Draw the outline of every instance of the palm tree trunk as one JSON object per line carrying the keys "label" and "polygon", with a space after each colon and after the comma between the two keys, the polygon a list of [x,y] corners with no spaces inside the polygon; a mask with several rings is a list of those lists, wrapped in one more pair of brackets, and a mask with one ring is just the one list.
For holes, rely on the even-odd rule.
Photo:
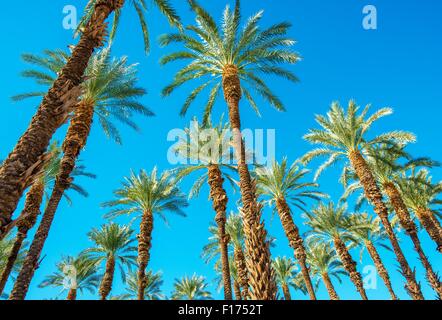
{"label": "palm tree trunk", "polygon": [[383,280],[389,292],[392,299],[393,300],[398,300],[397,296],[393,290],[389,275],[385,267],[379,254],[374,245],[371,241],[365,241],[365,245],[369,254],[372,259],[374,263],[378,273]]}
{"label": "palm tree trunk", "polygon": [[368,300],[363,284],[362,278],[361,274],[357,271],[356,267],[356,263],[351,256],[344,242],[339,238],[334,238],[334,245],[342,263],[350,278],[352,282],[361,296],[363,300]]}
{"label": "palm tree trunk", "polygon": [[145,271],[147,266],[150,259],[150,252],[152,239],[153,223],[153,214],[149,211],[145,211],[142,216],[140,227],[140,233],[138,236],[138,300],[145,300],[145,289],[147,285]]}
{"label": "palm tree trunk", "polygon": [[95,49],[103,45],[107,27],[105,21],[112,12],[124,5],[124,0],[98,0],[95,6],[94,11],[82,34],[78,43],[74,49],[70,58],[45,96],[37,112],[34,116],[29,126],[3,164],[0,169],[0,237],[11,220],[12,215],[28,183],[41,163],[43,155],[55,131],[65,122],[70,111],[80,95],[79,87],[83,79],[84,72]]}
{"label": "palm tree trunk", "polygon": [[416,211],[416,215],[418,219],[421,224],[425,229],[431,238],[436,242],[437,246],[437,250],[442,254],[442,229],[438,220],[434,216],[433,212],[427,208],[421,208]]}
{"label": "palm tree trunk", "polygon": [[233,283],[233,287],[236,300],[242,300],[241,291],[240,286],[237,280],[234,280]]}
{"label": "palm tree trunk", "polygon": [[222,266],[222,273],[224,288],[224,296],[225,300],[232,300],[232,292],[228,253],[228,246],[229,238],[225,231],[226,217],[226,209],[228,201],[227,193],[223,187],[224,180],[222,176],[222,173],[218,165],[210,165],[208,169],[208,183],[210,187],[210,196],[212,200],[214,209],[216,213],[215,221],[217,223]]}
{"label": "palm tree trunk", "polygon": [[104,274],[102,280],[100,284],[99,293],[101,301],[102,300],[106,300],[112,289],[113,282],[115,270],[115,257],[111,255],[109,255],[107,260]]}
{"label": "palm tree trunk", "polygon": [[256,200],[256,196],[253,188],[249,170],[246,162],[245,149],[242,138],[239,108],[239,102],[241,98],[241,88],[238,70],[235,66],[231,65],[224,68],[222,81],[225,99],[228,106],[231,129],[233,131],[234,145],[238,162],[238,169],[243,207],[242,212],[245,237],[245,244],[247,255],[247,266],[249,273],[249,283],[251,287],[250,298],[254,300],[272,300],[276,299],[276,293],[277,289],[273,271],[271,267],[271,258],[269,244],[267,240],[267,233],[263,222],[261,222],[261,209]]}
{"label": "palm tree trunk", "polygon": [[75,288],[71,288],[68,293],[67,300],[74,301],[72,300],[76,300],[77,296],[77,289]]}
{"label": "palm tree trunk", "polygon": [[328,273],[324,272],[326,273],[322,273],[321,276],[328,292],[329,296],[331,300],[340,300],[340,299],[334,288],[334,287],[328,274]]}
{"label": "palm tree trunk", "polygon": [[382,194],[370,169],[364,158],[358,150],[352,150],[348,156],[353,167],[364,189],[365,195],[368,201],[374,206],[374,210],[381,220],[382,223],[391,243],[394,252],[401,267],[402,273],[408,282],[405,286],[408,293],[414,300],[423,300],[424,298],[421,291],[420,286],[416,281],[414,272],[411,269],[399,245],[398,241],[388,218],[388,210],[384,202]]}
{"label": "palm tree trunk", "polygon": [[307,256],[303,241],[299,233],[299,230],[295,224],[291,214],[291,211],[285,199],[281,198],[276,200],[276,207],[282,223],[283,228],[288,239],[291,247],[294,249],[295,257],[300,265],[303,278],[305,283],[311,300],[316,300],[316,296],[313,287],[309,273],[306,260],[307,260]]}
{"label": "palm tree trunk", "polygon": [[241,248],[235,247],[234,252],[234,261],[237,269],[238,279],[239,283],[241,287],[241,295],[244,300],[248,300],[249,298],[249,286],[248,271],[246,266],[246,262],[244,254]]}
{"label": "palm tree trunk", "polygon": [[285,283],[284,283],[281,285],[284,296],[284,299],[287,300],[292,300],[290,291],[288,285]]}
{"label": "palm tree trunk", "polygon": [[417,227],[412,219],[407,207],[404,202],[402,197],[399,191],[393,183],[389,182],[384,184],[384,189],[399,219],[400,224],[405,230],[411,239],[422,263],[426,271],[427,280],[433,289],[437,292],[438,296],[442,299],[442,287],[438,275],[434,271],[427,257],[424,253],[419,239],[417,233]]}

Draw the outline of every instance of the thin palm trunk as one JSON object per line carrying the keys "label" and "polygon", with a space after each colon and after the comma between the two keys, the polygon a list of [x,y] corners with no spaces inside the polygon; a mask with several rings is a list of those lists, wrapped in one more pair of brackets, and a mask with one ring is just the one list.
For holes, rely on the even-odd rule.
{"label": "thin palm trunk", "polygon": [[0,169],[0,237],[11,221],[12,215],[30,179],[41,165],[44,153],[55,131],[65,122],[70,111],[76,103],[80,93],[80,87],[86,67],[95,49],[103,45],[107,27],[105,21],[112,12],[124,5],[124,0],[98,0],[95,6],[94,11],[81,36],[79,42],[74,49],[71,56],[48,92],[44,97],[40,106],[29,126],[3,164]]}
{"label": "thin palm trunk", "polygon": [[438,220],[434,216],[433,212],[427,208],[419,208],[416,212],[416,216],[421,224],[425,229],[431,238],[436,242],[437,246],[437,250],[442,254],[442,229]]}
{"label": "thin palm trunk", "polygon": [[303,278],[305,283],[311,300],[316,300],[316,296],[314,291],[306,261],[307,260],[307,256],[303,241],[299,233],[299,230],[295,224],[293,219],[291,213],[290,209],[285,199],[277,199],[276,206],[283,228],[291,246],[294,250],[295,257],[300,265]]}
{"label": "thin palm trunk", "polygon": [[228,246],[229,238],[225,231],[226,219],[226,209],[228,201],[227,193],[223,187],[223,180],[222,173],[218,165],[210,165],[208,171],[208,183],[210,187],[210,196],[212,200],[214,209],[216,213],[215,221],[216,221],[218,228],[219,244],[221,253],[222,273],[224,288],[224,296],[225,300],[232,300],[232,291],[229,265],[228,250]]}
{"label": "thin palm trunk", "polygon": [[381,220],[390,241],[394,252],[401,267],[402,274],[406,278],[407,282],[405,286],[409,295],[415,300],[423,300],[424,298],[421,291],[420,286],[416,281],[414,272],[411,269],[400,247],[393,229],[388,218],[388,210],[384,202],[382,194],[370,169],[364,158],[358,150],[352,150],[348,156],[353,167],[364,189],[365,195],[368,201],[374,206],[374,210]]}
{"label": "thin palm trunk", "polygon": [[115,257],[111,255],[107,259],[106,263],[105,272],[102,279],[99,290],[100,299],[102,300],[106,300],[112,289],[113,282],[115,270]]}
{"label": "thin palm trunk", "polygon": [[361,274],[357,271],[356,267],[356,263],[351,256],[344,242],[340,238],[336,237],[334,240],[334,245],[340,259],[352,282],[361,296],[363,300],[368,300],[363,284],[362,278]]}
{"label": "thin palm trunk", "polygon": [[235,296],[235,299],[238,300],[242,300],[241,291],[240,286],[237,280],[234,280],[233,283],[233,288]]}
{"label": "thin palm trunk", "polygon": [[290,291],[288,285],[285,283],[284,283],[281,285],[284,296],[284,299],[287,300],[292,300]]}
{"label": "thin palm trunk", "polygon": [[414,222],[411,218],[410,212],[408,210],[399,191],[394,184],[393,182],[383,184],[385,192],[388,196],[393,207],[399,219],[399,221],[402,227],[407,233],[411,239],[422,263],[426,271],[427,280],[433,289],[437,292],[438,296],[442,299],[442,287],[439,278],[433,269],[427,257],[424,253],[419,239],[417,233],[417,228]]}
{"label": "thin palm trunk", "polygon": [[238,162],[237,166],[240,180],[240,185],[243,207],[242,211],[245,239],[245,244],[247,255],[247,266],[249,273],[249,283],[251,288],[250,297],[253,300],[275,300],[277,289],[275,279],[271,265],[271,258],[269,244],[267,240],[267,233],[263,222],[261,222],[261,209],[256,200],[256,196],[253,187],[248,166],[246,162],[245,149],[242,139],[239,109],[239,102],[241,98],[241,88],[238,70],[235,66],[231,65],[224,68],[222,81],[225,99],[228,105],[230,124],[233,132],[234,144]]}
{"label": "thin palm trunk", "polygon": [[76,300],[77,296],[77,289],[75,288],[71,288],[69,291],[66,299],[72,301],[72,300]]}
{"label": "thin palm trunk", "polygon": [[138,237],[138,300],[145,300],[145,289],[147,285],[145,271],[150,259],[150,252],[152,240],[153,222],[153,214],[149,211],[145,211],[142,216],[140,227],[140,233]]}
{"label": "thin palm trunk", "polygon": [[234,261],[237,269],[238,279],[241,289],[241,295],[244,300],[248,300],[249,298],[249,288],[248,271],[247,269],[245,257],[243,252],[241,248],[235,247],[234,252]]}
{"label": "thin palm trunk", "polygon": [[322,279],[325,285],[328,292],[329,296],[331,300],[340,300],[340,299],[334,287],[328,274],[327,272],[321,274]]}
{"label": "thin palm trunk", "polygon": [[369,254],[372,259],[374,263],[378,273],[384,282],[389,292],[392,299],[392,300],[396,300],[398,299],[392,287],[392,286],[388,272],[384,265],[380,256],[374,245],[371,241],[365,241],[365,245]]}

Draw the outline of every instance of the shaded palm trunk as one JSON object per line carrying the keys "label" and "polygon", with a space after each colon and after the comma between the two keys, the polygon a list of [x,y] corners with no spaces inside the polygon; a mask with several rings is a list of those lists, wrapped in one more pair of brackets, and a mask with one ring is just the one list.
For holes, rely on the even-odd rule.
{"label": "shaded palm trunk", "polygon": [[224,68],[222,81],[224,94],[228,107],[229,113],[230,125],[233,132],[234,145],[238,162],[237,166],[240,180],[240,185],[243,208],[242,212],[247,256],[247,266],[249,273],[249,282],[251,289],[250,298],[254,300],[272,300],[276,299],[276,293],[277,289],[273,271],[271,267],[271,260],[269,244],[267,240],[267,233],[263,222],[261,222],[261,209],[256,200],[256,196],[253,188],[249,170],[246,162],[245,149],[242,138],[239,108],[239,102],[241,98],[241,88],[238,70],[235,66],[231,65]]}
{"label": "shaded palm trunk", "polygon": [[433,212],[427,208],[421,208],[416,211],[416,215],[418,219],[421,224],[425,229],[431,238],[436,242],[437,246],[437,250],[442,254],[442,229],[438,220],[434,216]]}
{"label": "shaded palm trunk", "polygon": [[442,299],[442,287],[439,278],[433,269],[427,257],[424,253],[419,239],[417,233],[417,228],[414,222],[411,218],[410,212],[405,204],[399,191],[394,184],[390,182],[384,184],[384,189],[389,198],[392,205],[399,219],[400,224],[412,240],[414,247],[426,271],[427,280],[433,289],[437,292],[438,296]]}
{"label": "shaded palm trunk", "polygon": [[398,299],[392,287],[392,286],[389,275],[386,268],[385,267],[380,256],[373,243],[369,241],[365,241],[365,245],[369,254],[372,259],[374,263],[378,273],[382,279],[388,290],[393,301]]}
{"label": "shaded palm trunk", "polygon": [[356,288],[363,300],[368,300],[363,284],[362,278],[361,274],[357,271],[356,267],[356,263],[351,256],[344,242],[339,238],[334,238],[334,245],[345,270],[346,270],[349,275],[350,279]]}
{"label": "shaded palm trunk", "polygon": [[71,121],[62,148],[64,152],[60,167],[60,171],[57,176],[53,190],[39,227],[26,257],[25,261],[14,286],[10,299],[15,299],[19,300],[24,299],[33,276],[45,242],[48,236],[56,211],[64,193],[69,187],[72,180],[70,176],[75,167],[76,162],[81,150],[85,145],[91,129],[94,111],[94,103],[90,101],[81,101],[76,108],[74,116]]}
{"label": "shaded palm trunk", "polygon": [[241,297],[245,300],[249,299],[249,286],[248,271],[247,269],[245,257],[243,252],[241,248],[235,247],[234,252],[234,261],[237,269],[238,279],[241,289]]}
{"label": "shaded palm trunk", "polygon": [[102,280],[100,284],[99,291],[100,299],[102,300],[106,300],[112,289],[113,282],[115,270],[115,257],[111,255],[109,255],[106,262],[105,272],[103,276]]}
{"label": "shaded palm trunk", "polygon": [[235,296],[235,299],[238,300],[242,300],[241,291],[240,286],[237,280],[234,280],[233,283],[233,288]]}
{"label": "shaded palm trunk", "polygon": [[43,155],[55,131],[66,121],[68,114],[76,102],[80,93],[79,87],[83,79],[84,72],[95,49],[103,45],[107,27],[105,21],[110,14],[124,4],[124,0],[98,0],[95,6],[94,11],[68,61],[43,99],[27,130],[22,136],[3,164],[0,169],[0,237],[11,220],[12,214],[27,185],[28,181],[34,174],[42,160]]}
{"label": "shaded palm trunk", "polygon": [[21,216],[26,217],[17,224],[18,230],[14,244],[8,258],[7,263],[4,270],[0,280],[0,295],[2,294],[14,266],[23,243],[27,236],[28,231],[35,225],[40,209],[44,193],[44,184],[38,181],[32,185],[27,195],[25,203]]}
{"label": "shaded palm trunk", "polygon": [[138,300],[145,300],[145,289],[147,285],[145,271],[150,259],[150,252],[152,239],[153,223],[153,214],[149,211],[145,211],[142,216],[140,227],[140,233],[138,236],[138,296]]}
{"label": "shaded palm trunk", "polygon": [[69,300],[76,300],[77,296],[77,289],[75,288],[71,288],[69,291],[66,299]]}
{"label": "shaded palm trunk", "polygon": [[328,292],[329,296],[331,300],[340,300],[340,299],[336,291],[328,274],[327,272],[321,274],[322,279]]}
{"label": "shaded palm trunk", "polygon": [[226,209],[228,201],[227,193],[223,187],[223,180],[222,173],[218,165],[210,165],[208,171],[208,183],[210,187],[210,196],[212,200],[214,209],[216,213],[215,221],[216,221],[218,227],[219,247],[220,245],[222,268],[222,273],[224,288],[224,296],[225,300],[232,300],[232,291],[229,265],[228,250],[228,246],[229,238],[225,231],[226,217]]}
{"label": "shaded palm trunk", "polygon": [[414,272],[411,269],[400,247],[393,229],[388,218],[388,210],[384,202],[382,194],[370,169],[364,158],[362,156],[358,150],[352,150],[348,156],[350,161],[364,189],[365,196],[370,203],[374,206],[374,210],[381,220],[392,246],[398,262],[399,262],[403,276],[406,278],[407,282],[405,286],[408,293],[414,300],[423,300],[424,298],[421,291],[420,286],[416,281]]}
{"label": "shaded palm trunk", "polygon": [[311,300],[316,300],[316,296],[313,287],[309,273],[306,260],[307,260],[307,256],[303,241],[299,233],[299,230],[295,224],[291,214],[291,211],[285,199],[277,199],[276,203],[276,207],[285,233],[289,241],[291,247],[294,249],[295,257],[300,265],[303,278],[305,283]]}
{"label": "shaded palm trunk", "polygon": [[288,285],[285,283],[284,282],[281,286],[283,293],[285,301],[286,300],[292,300],[290,291]]}

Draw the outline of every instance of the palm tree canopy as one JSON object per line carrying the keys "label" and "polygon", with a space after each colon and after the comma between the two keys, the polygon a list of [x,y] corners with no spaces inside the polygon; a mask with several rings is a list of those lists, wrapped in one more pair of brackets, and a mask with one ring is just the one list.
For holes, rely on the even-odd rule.
{"label": "palm tree canopy", "polygon": [[342,281],[340,276],[348,274],[344,271],[342,263],[333,248],[327,244],[323,243],[316,243],[309,241],[307,243],[307,261],[310,267],[311,273],[312,275],[316,276],[318,283],[320,283],[321,275],[326,273],[330,276],[335,278],[341,283]]}
{"label": "palm tree canopy", "polygon": [[147,173],[144,169],[137,175],[133,172],[123,183],[122,187],[114,192],[116,200],[110,201],[103,204],[104,207],[110,207],[114,208],[105,216],[111,218],[127,214],[135,214],[140,215],[147,211],[153,213],[157,214],[167,223],[165,212],[167,211],[175,213],[182,216],[187,216],[182,209],[188,206],[188,202],[184,193],[182,193],[178,185],[178,180],[174,178],[172,172],[168,171],[158,174],[158,170],[155,166],[151,173]]}
{"label": "palm tree canopy", "polygon": [[185,276],[180,279],[176,279],[174,285],[174,291],[172,294],[172,300],[206,300],[211,299],[211,293],[207,289],[208,285],[204,277],[194,274],[192,277]]}
{"label": "palm tree canopy", "polygon": [[[145,280],[147,284],[145,289],[144,296],[144,300],[161,300],[165,298],[165,297],[161,290],[161,286],[163,285],[162,275],[161,272],[154,273],[154,272],[150,270],[145,273]],[[127,279],[126,293],[119,296],[118,295],[118,299],[123,300],[133,300],[137,299],[138,289],[138,277],[136,272],[129,272]]]}
{"label": "palm tree canopy", "polygon": [[[135,113],[147,116],[154,116],[153,112],[138,100],[146,94],[146,90],[137,86],[138,79],[137,72],[137,64],[128,64],[127,57],[111,58],[111,48],[105,48],[93,55],[85,72],[85,80],[82,85],[83,92],[80,99],[93,103],[95,114],[106,136],[121,144],[122,140],[120,133],[114,122],[118,121],[138,131],[141,130],[132,119]],[[21,59],[39,69],[30,69],[22,72],[22,76],[33,79],[40,85],[51,86],[69,58],[69,54],[61,50],[45,50],[42,56],[31,54],[23,54]],[[13,100],[17,101],[36,96],[44,96],[45,92],[31,92],[13,96]]]}
{"label": "palm tree canopy", "polygon": [[175,43],[181,43],[186,49],[169,54],[161,59],[162,65],[179,60],[191,61],[177,73],[172,83],[163,89],[163,95],[167,96],[180,86],[192,80],[197,80],[201,83],[190,93],[181,110],[181,115],[185,115],[193,101],[206,89],[210,92],[204,111],[204,123],[208,120],[220,91],[222,77],[226,68],[233,67],[238,70],[238,75],[243,82],[242,93],[259,115],[258,107],[252,94],[252,90],[258,94],[267,102],[279,110],[285,110],[281,101],[271,90],[263,80],[262,75],[272,75],[282,77],[295,82],[298,81],[297,77],[289,70],[281,66],[281,64],[293,64],[299,61],[299,55],[291,50],[296,42],[286,35],[291,24],[287,22],[278,23],[264,30],[260,28],[259,24],[264,12],[260,11],[248,19],[243,28],[241,29],[240,1],[236,1],[235,7],[232,11],[228,5],[225,9],[219,27],[213,17],[195,1],[190,0],[191,7],[196,15],[196,24],[186,27],[191,35],[182,33],[167,34],[160,37],[161,45],[166,46]]}
{"label": "palm tree canopy", "polygon": [[278,257],[273,260],[272,266],[275,272],[277,284],[278,283],[281,285],[286,284],[284,285],[289,285],[296,276],[298,268],[297,267],[293,259],[285,257]]}
{"label": "palm tree canopy", "polygon": [[[14,245],[15,241],[15,235],[11,235],[1,240],[0,241],[0,276],[4,271],[7,264],[10,253]],[[22,249],[20,250],[12,271],[14,273],[18,273],[20,270],[25,258],[27,253],[26,249],[23,249],[27,246],[26,245],[22,245]]]}

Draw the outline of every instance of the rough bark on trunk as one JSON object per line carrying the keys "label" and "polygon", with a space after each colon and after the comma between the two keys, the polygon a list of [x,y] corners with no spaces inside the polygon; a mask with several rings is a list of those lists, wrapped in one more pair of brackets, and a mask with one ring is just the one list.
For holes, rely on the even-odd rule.
{"label": "rough bark on trunk", "polygon": [[340,299],[336,291],[335,290],[328,273],[322,273],[321,276],[324,283],[328,292],[329,296],[331,300],[340,300]]}
{"label": "rough bark on trunk", "polygon": [[145,271],[150,259],[150,252],[152,239],[153,223],[153,214],[149,211],[145,211],[142,216],[140,226],[140,233],[138,236],[138,256],[137,260],[138,264],[138,300],[145,300],[145,289],[147,285],[146,280],[146,276]]}
{"label": "rough bark on trunk", "polygon": [[95,49],[103,45],[107,27],[105,21],[111,12],[123,6],[125,0],[98,0],[95,6],[94,11],[70,57],[50,89],[43,99],[27,130],[20,139],[0,168],[0,236],[11,221],[12,214],[30,179],[41,165],[43,155],[55,131],[65,122],[70,111],[76,103],[80,93],[80,87],[86,67]]}
{"label": "rough bark on trunk", "polygon": [[381,220],[392,246],[398,262],[399,262],[403,276],[406,278],[407,282],[405,286],[408,293],[414,300],[424,300],[420,287],[415,278],[415,274],[410,267],[401,249],[393,229],[388,218],[388,210],[385,203],[384,204],[383,196],[371,171],[367,163],[358,150],[354,150],[349,152],[348,156],[353,168],[355,171],[364,189],[365,196],[370,203],[374,206],[374,210]]}
{"label": "rough bark on trunk", "polygon": [[393,300],[397,300],[397,297],[392,287],[392,286],[389,275],[386,268],[385,267],[380,256],[373,243],[369,241],[365,241],[365,245],[369,254],[372,259],[374,263],[378,273],[382,279],[388,290],[392,299]]}
{"label": "rough bark on trunk", "polygon": [[344,242],[339,238],[334,238],[334,245],[340,259],[345,269],[349,275],[350,279],[355,286],[357,290],[361,296],[363,300],[368,300],[365,290],[363,286],[362,276],[357,270],[356,263],[351,256]]}
{"label": "rough bark on trunk", "polygon": [[236,301],[237,300],[242,300],[242,298],[240,286],[237,280],[234,280],[233,283],[233,287]]}
{"label": "rough bark on trunk", "polygon": [[74,301],[72,300],[76,300],[77,296],[77,289],[75,288],[71,288],[68,293],[67,298],[67,300]]}
{"label": "rough bark on trunk", "polygon": [[224,68],[222,82],[223,86],[224,96],[228,106],[230,123],[234,141],[234,146],[238,163],[238,169],[243,207],[241,211],[243,219],[245,238],[245,244],[247,255],[246,261],[249,274],[249,282],[251,289],[250,294],[250,298],[254,300],[272,300],[276,299],[276,293],[277,289],[274,275],[271,265],[270,249],[264,224],[261,220],[261,209],[257,202],[246,160],[244,144],[242,140],[241,127],[239,109],[239,102],[241,98],[241,88],[238,70],[235,66],[231,65]]}
{"label": "rough bark on trunk", "polygon": [[307,260],[307,256],[302,237],[299,235],[299,230],[295,224],[291,214],[291,211],[285,199],[277,199],[276,206],[283,228],[290,245],[294,250],[295,257],[300,265],[303,278],[307,288],[307,290],[311,300],[316,300],[316,296],[314,291],[306,261]]}
{"label": "rough bark on trunk", "polygon": [[281,285],[284,296],[284,299],[287,300],[293,300],[291,299],[291,295],[288,285],[285,283],[284,283]]}
{"label": "rough bark on trunk", "polygon": [[435,218],[433,213],[429,209],[425,208],[420,208],[415,212],[419,221],[424,228],[432,239],[436,242],[437,246],[437,250],[442,254],[442,229],[438,220]]}
{"label": "rough bark on trunk", "polygon": [[438,275],[434,271],[429,261],[422,248],[417,232],[417,228],[414,222],[411,218],[410,212],[408,210],[399,191],[396,187],[393,182],[388,182],[383,185],[385,191],[399,219],[401,225],[412,240],[414,247],[426,271],[426,277],[428,282],[442,300],[442,287]]}
{"label": "rough bark on trunk", "polygon": [[236,266],[238,277],[238,281],[240,285],[241,289],[241,295],[244,300],[250,299],[249,298],[249,285],[248,274],[245,257],[243,252],[241,248],[239,248],[235,247],[234,252],[234,261]]}
{"label": "rough bark on trunk", "polygon": [[210,198],[212,199],[213,207],[216,213],[215,221],[216,221],[218,228],[219,243],[221,255],[222,269],[222,273],[224,289],[224,296],[225,300],[232,300],[232,292],[228,253],[228,246],[229,238],[225,231],[226,217],[226,209],[228,201],[227,193],[223,187],[224,180],[222,176],[222,173],[218,165],[213,164],[208,167],[208,183],[210,187]]}
{"label": "rough bark on trunk", "polygon": [[115,257],[111,255],[107,257],[107,260],[105,270],[102,280],[100,284],[99,291],[100,299],[102,300],[106,300],[112,289],[113,282],[115,270]]}

